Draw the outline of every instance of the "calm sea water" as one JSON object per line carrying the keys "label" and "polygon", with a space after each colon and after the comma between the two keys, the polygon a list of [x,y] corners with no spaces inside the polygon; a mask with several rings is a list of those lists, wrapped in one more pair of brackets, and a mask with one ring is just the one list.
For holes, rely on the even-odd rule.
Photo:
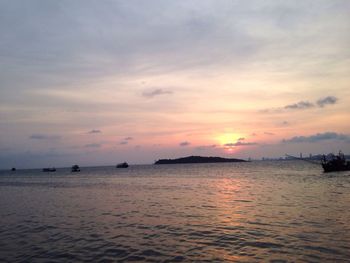
{"label": "calm sea water", "polygon": [[258,262],[350,262],[350,172],[323,174],[320,167],[302,162],[286,161],[282,162],[261,162],[226,164],[202,164],[147,166],[132,166],[127,169],[116,169],[112,167],[83,168],[82,172],[73,174],[66,168],[53,173],[44,173],[38,170],[28,170],[0,173],[0,262],[80,262],[84,261],[101,262],[131,261],[167,262],[209,261]]}

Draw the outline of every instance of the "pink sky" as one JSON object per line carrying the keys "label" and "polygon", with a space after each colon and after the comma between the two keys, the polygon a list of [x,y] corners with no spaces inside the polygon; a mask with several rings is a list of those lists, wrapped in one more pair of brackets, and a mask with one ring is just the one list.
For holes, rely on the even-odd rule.
{"label": "pink sky", "polygon": [[0,4],[0,31],[2,38],[0,45],[0,150],[1,168],[17,167],[66,166],[76,162],[83,165],[101,165],[127,161],[131,163],[150,163],[159,158],[171,158],[190,155],[211,155],[247,158],[276,157],[286,154],[336,152],[341,149],[350,154],[350,73],[350,34],[349,1],[305,1],[301,2],[259,1],[132,1],[119,2],[67,1],[51,2],[41,6],[35,1],[21,3],[8,1]]}

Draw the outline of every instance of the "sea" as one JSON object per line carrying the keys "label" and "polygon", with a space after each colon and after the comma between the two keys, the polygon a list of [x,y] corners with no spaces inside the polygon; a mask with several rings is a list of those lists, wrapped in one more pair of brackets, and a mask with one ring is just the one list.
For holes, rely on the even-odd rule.
{"label": "sea", "polygon": [[62,168],[53,173],[32,170],[0,171],[0,262],[215,262],[350,262],[350,172],[324,173],[320,166],[300,161],[254,161],[245,163],[190,164],[158,165],[132,165],[126,169],[117,169],[113,166],[107,167],[82,167],[81,173],[71,173],[69,168]]}

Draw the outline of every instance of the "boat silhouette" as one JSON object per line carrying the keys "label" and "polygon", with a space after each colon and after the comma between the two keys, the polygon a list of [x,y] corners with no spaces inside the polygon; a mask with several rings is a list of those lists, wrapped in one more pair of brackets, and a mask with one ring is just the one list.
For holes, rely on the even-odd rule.
{"label": "boat silhouette", "polygon": [[71,168],[71,172],[80,172],[80,167],[77,165],[73,165]]}
{"label": "boat silhouette", "polygon": [[318,165],[322,164],[321,165],[325,173],[331,172],[346,171],[350,171],[350,161],[347,161],[345,156],[340,150],[338,155],[333,154],[323,155],[321,159],[321,162],[313,160],[300,157],[296,157],[291,155],[285,155],[288,157],[294,159],[302,160],[311,163]]}
{"label": "boat silhouette", "polygon": [[122,162],[124,163],[117,164],[116,167],[117,168],[128,168],[129,166],[127,162]]}
{"label": "boat silhouette", "polygon": [[56,170],[56,168],[52,167],[54,168],[43,168],[42,171],[45,172],[55,172]]}
{"label": "boat silhouette", "polygon": [[324,170],[324,172],[328,172],[345,171],[350,171],[350,162],[346,160],[346,158],[344,154],[340,151],[338,155],[330,154],[326,157],[324,154],[321,163],[322,166]]}

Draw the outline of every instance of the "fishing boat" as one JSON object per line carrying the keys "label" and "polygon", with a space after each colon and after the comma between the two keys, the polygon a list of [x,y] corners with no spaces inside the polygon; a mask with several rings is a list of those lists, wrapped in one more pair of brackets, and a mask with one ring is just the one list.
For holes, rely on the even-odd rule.
{"label": "fishing boat", "polygon": [[326,155],[322,155],[321,162],[305,158],[299,157],[292,156],[290,155],[285,155],[288,157],[294,159],[306,161],[317,165],[321,165],[325,173],[331,172],[346,171],[350,171],[350,161],[347,161],[345,156],[340,150],[338,155],[330,154]]}
{"label": "fishing boat", "polygon": [[128,168],[129,166],[127,162],[122,162],[124,163],[117,164],[116,167],[117,168]]}
{"label": "fishing boat", "polygon": [[331,154],[326,157],[325,154],[322,159],[321,164],[324,170],[324,172],[328,172],[345,171],[350,171],[350,161],[347,161],[345,155],[340,151],[338,155]]}
{"label": "fishing boat", "polygon": [[54,168],[43,168],[42,171],[45,172],[55,172],[56,170],[56,168],[52,167]]}
{"label": "fishing boat", "polygon": [[71,172],[80,172],[80,167],[77,165],[73,165],[71,168]]}

